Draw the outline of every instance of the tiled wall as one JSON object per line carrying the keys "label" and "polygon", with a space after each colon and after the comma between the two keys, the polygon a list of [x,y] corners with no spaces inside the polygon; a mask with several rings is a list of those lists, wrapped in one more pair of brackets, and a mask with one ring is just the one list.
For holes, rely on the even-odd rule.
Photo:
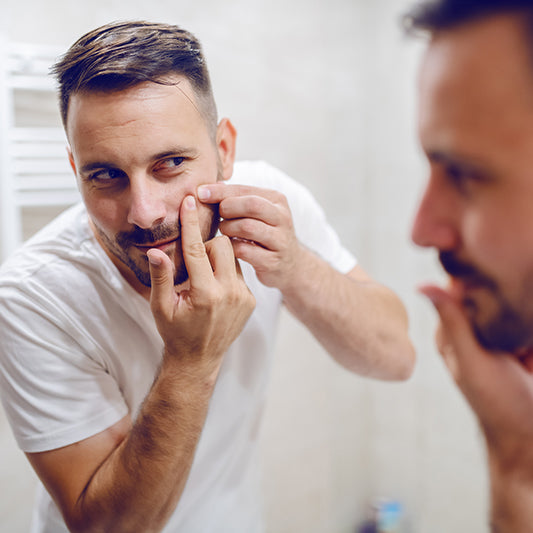
{"label": "tiled wall", "polygon": [[[406,533],[486,533],[486,484],[483,454],[474,420],[441,364],[433,346],[434,315],[429,305],[414,293],[417,282],[439,277],[433,255],[416,251],[409,242],[409,226],[425,171],[415,140],[415,77],[421,46],[402,37],[397,18],[409,0],[230,0],[226,3],[213,0],[151,0],[95,0],[88,2],[22,0],[0,4],[0,30],[13,40],[67,45],[85,31],[110,20],[138,18],[176,22],[195,32],[204,43],[221,115],[231,116],[239,132],[239,158],[264,158],[308,185],[319,199],[347,246],[355,252],[366,270],[399,293],[408,307],[413,338],[419,355],[415,376],[406,384],[383,384],[352,376],[331,362],[303,327],[286,313],[282,321],[270,401],[267,409],[262,442],[269,533],[353,533],[368,504],[379,496],[401,499],[406,509]],[[22,532],[29,519],[31,472],[13,443],[4,420],[0,416],[0,493],[9,497],[0,499],[0,525],[11,533]],[[27,218],[28,232],[43,222],[30,214]]]}

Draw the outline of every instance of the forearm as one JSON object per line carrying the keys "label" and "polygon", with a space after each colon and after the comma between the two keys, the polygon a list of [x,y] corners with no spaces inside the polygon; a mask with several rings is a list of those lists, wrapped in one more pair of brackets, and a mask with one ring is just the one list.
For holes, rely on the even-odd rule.
{"label": "forearm", "polygon": [[345,368],[362,375],[383,379],[406,379],[411,373],[414,361],[414,351],[407,334],[407,314],[399,299],[388,289],[370,280],[358,281],[336,271],[325,262],[307,249],[302,249],[302,258],[290,284],[282,290],[285,304],[292,314],[304,323],[329,353]]}
{"label": "forearm", "polygon": [[491,529],[493,533],[530,533],[533,522],[533,451],[517,451],[515,458],[509,461],[503,461],[493,453],[489,453],[491,489]]}
{"label": "forearm", "polygon": [[195,451],[205,420],[214,381],[179,369],[171,364],[164,365],[144,403],[131,431],[95,473],[78,500],[73,512],[66,518],[70,528],[74,531],[153,532],[161,530],[176,507],[189,474]]}

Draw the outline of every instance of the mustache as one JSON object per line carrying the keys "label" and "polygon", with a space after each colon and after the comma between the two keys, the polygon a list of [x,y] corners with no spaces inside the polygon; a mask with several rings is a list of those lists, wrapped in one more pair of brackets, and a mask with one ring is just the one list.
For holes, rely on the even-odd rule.
{"label": "mustache", "polygon": [[458,259],[453,252],[449,251],[439,252],[439,261],[446,272],[452,277],[462,279],[475,284],[495,288],[495,283],[487,276],[471,264]]}
{"label": "mustache", "polygon": [[122,248],[126,248],[132,245],[142,246],[146,246],[156,242],[166,240],[170,238],[178,238],[181,234],[181,224],[179,221],[175,224],[162,224],[153,228],[145,229],[136,226],[131,232],[119,232],[116,237],[117,242]]}

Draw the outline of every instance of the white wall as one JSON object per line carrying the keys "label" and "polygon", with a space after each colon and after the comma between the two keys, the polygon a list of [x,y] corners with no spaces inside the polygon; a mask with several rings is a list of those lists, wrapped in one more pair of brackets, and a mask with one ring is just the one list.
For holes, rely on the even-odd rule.
{"label": "white wall", "polygon": [[[418,351],[418,367],[408,384],[383,384],[352,376],[331,362],[309,334],[286,313],[283,317],[262,442],[270,533],[353,533],[368,504],[381,495],[401,499],[407,511],[406,533],[487,532],[486,519],[487,495],[484,458],[474,420],[446,373],[433,345],[434,313],[415,291],[416,283],[440,276],[432,253],[416,251],[409,241],[409,225],[424,176],[424,166],[415,141],[415,72],[422,45],[406,40],[399,31],[398,15],[410,2],[406,0],[231,0],[227,2],[170,0],[93,0],[89,2],[58,0],[23,0],[0,3],[0,30],[12,40],[67,45],[90,28],[112,20],[138,18],[178,23],[195,33],[203,41],[221,114],[231,116],[239,131],[239,157],[267,159],[307,185],[319,199],[346,245],[356,253],[362,265],[376,278],[398,291],[409,309],[412,335]],[[2,531],[23,532],[28,522],[33,478],[22,454],[17,451],[4,419],[0,415],[0,521]]]}

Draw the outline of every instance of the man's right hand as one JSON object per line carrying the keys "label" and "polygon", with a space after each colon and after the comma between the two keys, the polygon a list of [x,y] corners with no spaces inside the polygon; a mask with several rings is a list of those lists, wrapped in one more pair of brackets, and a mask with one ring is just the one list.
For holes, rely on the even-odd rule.
{"label": "man's right hand", "polygon": [[152,287],[150,304],[157,326],[165,345],[165,357],[175,358],[189,369],[196,369],[206,376],[216,379],[223,355],[242,330],[255,306],[255,300],[245,283],[239,266],[235,259],[229,238],[222,236],[203,243],[194,196],[187,196],[182,203],[180,211],[182,248],[185,265],[189,275],[188,288],[178,291],[174,284],[174,272],[172,263],[168,256],[159,249],[151,249],[148,253]]}

